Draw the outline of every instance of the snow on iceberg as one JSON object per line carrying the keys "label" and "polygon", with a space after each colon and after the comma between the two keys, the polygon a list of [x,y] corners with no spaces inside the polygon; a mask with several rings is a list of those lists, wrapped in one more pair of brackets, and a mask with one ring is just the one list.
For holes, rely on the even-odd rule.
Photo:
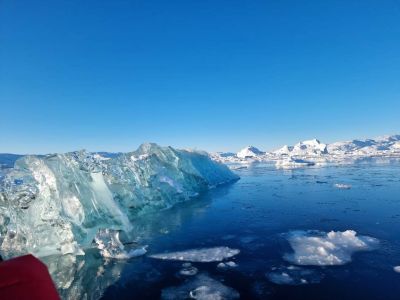
{"label": "snow on iceberg", "polygon": [[155,254],[148,256],[155,259],[168,260],[188,261],[193,262],[219,262],[227,258],[230,258],[240,253],[240,250],[236,249],[232,249],[228,247],[215,247],[211,248],[193,249],[189,250],[181,251],[165,253]]}
{"label": "snow on iceberg", "polygon": [[6,257],[24,254],[29,252],[39,256],[62,253],[82,254],[84,248],[89,247],[97,233],[102,229],[122,230],[128,233],[132,228],[131,223],[137,215],[170,207],[176,203],[187,200],[212,187],[238,179],[225,165],[212,161],[208,155],[200,152],[179,150],[169,147],[161,147],[155,144],[144,144],[136,151],[105,158],[98,154],[92,154],[85,151],[41,156],[25,156],[17,160],[14,167],[5,175],[0,184],[0,252]]}
{"label": "snow on iceberg", "polygon": [[376,248],[379,242],[374,238],[366,236],[357,236],[356,232],[352,230],[347,230],[342,232],[338,231],[331,231],[327,233],[316,231],[293,231],[286,235],[287,238],[294,252],[295,253],[287,254],[283,257],[288,261],[300,265],[316,265],[320,266],[339,265],[345,264],[351,261],[351,257],[354,252],[372,250]]}

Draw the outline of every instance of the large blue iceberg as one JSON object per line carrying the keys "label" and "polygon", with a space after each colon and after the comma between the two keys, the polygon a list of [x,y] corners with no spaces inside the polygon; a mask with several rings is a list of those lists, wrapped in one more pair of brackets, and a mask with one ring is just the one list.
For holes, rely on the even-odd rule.
{"label": "large blue iceberg", "polygon": [[137,216],[170,207],[179,202],[186,201],[215,186],[233,181],[239,178],[224,165],[213,161],[206,153],[186,150],[177,150],[171,147],[161,147],[155,144],[143,144],[134,152],[109,156],[83,151],[42,156],[25,156],[17,160],[14,167],[4,175],[0,183],[0,248],[2,256],[9,257],[29,252],[41,256],[56,254],[84,254],[85,248],[90,247],[97,234],[109,230],[132,232],[132,224]]}

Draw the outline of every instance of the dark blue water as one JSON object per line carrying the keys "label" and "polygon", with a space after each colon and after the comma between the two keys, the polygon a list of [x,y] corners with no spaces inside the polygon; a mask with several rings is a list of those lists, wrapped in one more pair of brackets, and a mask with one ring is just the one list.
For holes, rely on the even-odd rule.
{"label": "dark blue water", "polygon": [[[138,220],[136,227],[142,233],[142,241],[150,246],[147,254],[217,246],[227,246],[242,251],[232,259],[239,266],[222,270],[217,267],[218,262],[202,263],[192,263],[199,272],[237,291],[242,299],[400,299],[400,274],[394,271],[392,267],[400,265],[400,164],[360,164],[347,166],[299,169],[290,171],[276,170],[273,166],[259,165],[236,171],[242,178],[234,184],[215,189],[195,200]],[[291,265],[282,258],[284,254],[292,250],[283,234],[295,230],[310,230],[341,231],[351,229],[362,235],[367,235],[379,239],[380,244],[377,250],[355,253],[351,262],[342,266],[306,267],[319,277],[318,283],[299,285],[285,285],[272,283],[266,275],[275,267],[286,267]],[[81,285],[80,289],[104,289],[103,299],[159,299],[163,290],[172,287],[184,286],[191,278],[178,274],[182,267],[182,262],[156,260],[146,256],[123,261],[105,261],[99,276],[98,266],[92,270],[91,278]],[[350,184],[352,188],[344,191],[335,187],[336,183]]]}

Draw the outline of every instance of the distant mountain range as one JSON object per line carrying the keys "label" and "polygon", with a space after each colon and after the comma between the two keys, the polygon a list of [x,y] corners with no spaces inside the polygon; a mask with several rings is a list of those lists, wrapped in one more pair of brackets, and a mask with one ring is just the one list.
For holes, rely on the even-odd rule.
{"label": "distant mountain range", "polygon": [[224,162],[243,162],[266,161],[279,161],[278,165],[285,165],[285,162],[291,165],[299,163],[309,165],[316,162],[322,162],[335,161],[347,159],[374,157],[393,157],[400,158],[400,135],[392,135],[390,136],[385,136],[374,139],[359,140],[355,140],[326,144],[321,142],[317,139],[302,141],[292,146],[286,145],[274,151],[269,152],[263,151],[254,146],[247,146],[235,154],[231,153],[214,153],[210,155],[215,159]]}
{"label": "distant mountain range", "polygon": [[[388,158],[400,158],[400,135],[390,135],[372,139],[344,141],[327,144],[321,142],[317,139],[313,139],[299,142],[293,146],[286,145],[274,151],[269,152],[263,151],[254,146],[248,146],[236,153],[230,152],[219,152],[209,154],[213,159],[225,163],[267,161],[279,161],[276,166],[284,166],[311,165],[315,163],[320,163],[332,161],[340,161],[348,159],[353,159],[373,157]],[[0,153],[0,169],[12,168],[16,160],[24,155],[5,153]],[[93,152],[104,158],[114,158],[122,153],[104,152]]]}

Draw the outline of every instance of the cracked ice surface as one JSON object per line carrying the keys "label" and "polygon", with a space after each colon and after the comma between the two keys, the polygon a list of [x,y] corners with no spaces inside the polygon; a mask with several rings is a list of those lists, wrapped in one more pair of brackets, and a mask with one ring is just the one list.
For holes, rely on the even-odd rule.
{"label": "cracked ice surface", "polygon": [[132,229],[131,223],[138,215],[171,207],[178,202],[185,201],[214,186],[232,181],[239,178],[225,166],[210,159],[208,155],[202,152],[179,150],[169,147],[161,147],[155,144],[144,144],[134,152],[106,157],[84,151],[41,156],[25,156],[17,160],[13,168],[5,174],[0,183],[0,246],[1,256],[10,257],[30,252],[38,256],[57,254],[82,254],[85,248],[90,247],[95,236],[102,229],[122,230],[129,233]]}
{"label": "cracked ice surface", "polygon": [[150,255],[151,258],[166,260],[191,261],[189,262],[212,262],[221,261],[227,258],[229,258],[239,254],[240,250],[236,249],[232,249],[228,247],[214,247],[212,248],[194,249],[183,251],[165,253]]}
{"label": "cracked ice surface", "polygon": [[294,231],[287,234],[287,238],[295,253],[285,255],[284,258],[290,262],[300,265],[317,265],[321,266],[334,265],[342,265],[351,261],[351,257],[354,252],[372,250],[378,246],[378,240],[374,238],[366,236],[357,236],[356,232],[352,230],[347,230],[342,232],[338,231],[331,231],[327,233],[316,231]]}

